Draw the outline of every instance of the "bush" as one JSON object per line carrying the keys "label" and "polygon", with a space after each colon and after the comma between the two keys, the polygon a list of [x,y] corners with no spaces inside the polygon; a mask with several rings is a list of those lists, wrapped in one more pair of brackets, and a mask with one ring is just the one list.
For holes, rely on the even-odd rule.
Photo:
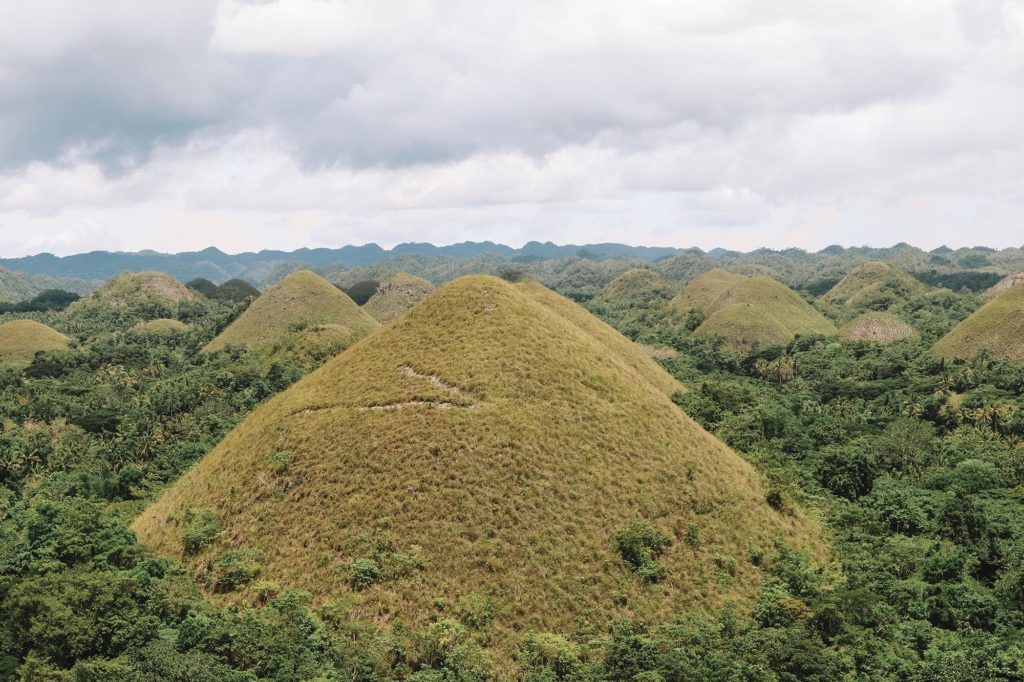
{"label": "bush", "polygon": [[487,626],[493,619],[495,615],[495,602],[490,596],[479,593],[472,593],[460,599],[458,603],[460,618],[466,624],[475,629],[480,629]]}
{"label": "bush", "polygon": [[671,542],[669,537],[647,522],[639,521],[630,524],[615,534],[615,541],[617,549],[622,557],[642,579],[648,582],[653,582],[664,578],[664,571],[655,560]]}
{"label": "bush", "polygon": [[364,557],[353,561],[349,567],[351,578],[351,584],[354,590],[360,591],[369,587],[381,579],[381,570],[379,565],[375,560]]}
{"label": "bush", "polygon": [[241,548],[224,552],[213,564],[213,580],[214,588],[218,591],[232,591],[253,580],[259,573],[266,558],[262,551],[254,549]]}
{"label": "bush", "polygon": [[215,539],[220,531],[220,524],[211,510],[200,510],[196,512],[189,511],[186,515],[183,539],[184,554],[193,555],[198,553],[211,544]]}

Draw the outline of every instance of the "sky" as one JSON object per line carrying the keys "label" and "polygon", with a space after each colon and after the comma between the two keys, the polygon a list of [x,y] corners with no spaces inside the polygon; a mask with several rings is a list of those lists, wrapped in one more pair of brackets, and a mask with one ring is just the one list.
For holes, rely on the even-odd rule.
{"label": "sky", "polygon": [[450,0],[174,0],[10,0],[0,3],[0,256],[48,252],[60,255],[98,249],[180,251],[214,246],[230,251],[424,241],[492,240],[516,246],[533,239],[560,243],[617,242],[648,245],[736,249],[911,244],[923,247],[984,245],[999,248],[1024,244],[1024,0],[634,0]]}

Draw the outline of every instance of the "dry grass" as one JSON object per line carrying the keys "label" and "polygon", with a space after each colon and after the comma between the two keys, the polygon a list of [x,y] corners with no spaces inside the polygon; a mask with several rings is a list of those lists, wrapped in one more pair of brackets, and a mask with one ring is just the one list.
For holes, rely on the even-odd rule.
{"label": "dry grass", "polygon": [[908,324],[891,314],[883,312],[869,312],[861,315],[845,325],[840,329],[839,336],[845,340],[872,342],[889,343],[917,336],[917,332]]}
{"label": "dry grass", "polygon": [[0,325],[0,367],[27,365],[31,363],[36,353],[42,351],[59,350],[68,347],[70,341],[67,337],[45,325],[31,320],[14,320]]}
{"label": "dry grass", "polygon": [[985,291],[982,295],[983,300],[991,300],[995,298],[1012,287],[1018,284],[1024,283],[1024,272],[1019,272],[1007,276]]}
{"label": "dry grass", "polygon": [[163,334],[190,330],[191,326],[178,320],[165,318],[160,318],[152,320],[141,322],[133,327],[133,331],[149,334]]}
{"label": "dry grass", "polygon": [[[379,323],[357,306],[347,295],[325,279],[309,271],[298,271],[289,276],[257,298],[241,316],[204,348],[207,353],[232,345],[255,349],[264,348],[274,344],[287,345],[306,339],[316,343],[326,340],[332,342],[339,340],[346,346],[379,327]],[[344,338],[337,339],[342,331]]]}
{"label": "dry grass", "polygon": [[869,262],[856,267],[841,280],[829,291],[821,297],[821,301],[855,307],[863,305],[879,297],[886,288],[894,287],[898,290],[912,293],[922,291],[924,285],[900,268],[884,262]]}
{"label": "dry grass", "polygon": [[755,345],[768,346],[787,343],[798,335],[815,334],[831,335],[836,333],[835,326],[791,289],[778,281],[762,276],[747,277],[716,268],[692,280],[671,303],[676,314],[681,315],[694,308],[701,310],[708,317],[696,332],[702,335],[723,337],[730,345],[747,351]]}
{"label": "dry grass", "polygon": [[126,273],[112,279],[94,291],[84,302],[90,299],[114,306],[151,301],[159,301],[174,304],[198,298],[197,294],[170,274],[154,271],[134,273]]}
{"label": "dry grass", "polygon": [[[571,633],[578,624],[604,627],[613,614],[666,619],[682,608],[714,609],[731,600],[749,605],[762,575],[749,561],[751,549],[768,549],[775,537],[810,549],[823,547],[820,527],[801,510],[781,514],[768,506],[757,471],[680,411],[669,396],[680,387],[639,348],[575,304],[535,283],[512,284],[492,277],[473,276],[445,285],[390,325],[360,342],[256,411],[133,523],[134,530],[161,554],[181,556],[181,513],[188,508],[211,508],[224,525],[221,544],[189,562],[196,571],[227,545],[262,548],[268,560],[260,578],[311,591],[319,601],[354,594],[357,615],[383,626],[396,622],[418,625],[442,614],[438,605],[475,592],[491,594],[498,610],[490,631],[498,648],[508,651],[517,634],[531,628]],[[352,594],[346,566],[367,553],[366,534],[382,516],[388,518],[398,551],[419,553],[425,570]],[[676,538],[661,560],[668,574],[662,584],[642,585],[616,555],[612,535],[627,523],[646,518]],[[712,561],[716,555],[734,556],[739,566],[736,577],[721,576]],[[701,538],[697,547],[682,540],[691,525]],[[628,591],[628,606],[617,605],[613,593]],[[216,596],[230,602],[245,596]]]}
{"label": "dry grass", "polygon": [[364,311],[382,324],[389,322],[408,310],[434,290],[434,285],[425,279],[403,272],[399,272],[382,282],[376,293],[363,306]]}
{"label": "dry grass", "polygon": [[1015,362],[1024,361],[1024,286],[1012,286],[977,310],[936,343],[934,350],[938,355],[948,358],[972,358],[984,350],[999,358]]}

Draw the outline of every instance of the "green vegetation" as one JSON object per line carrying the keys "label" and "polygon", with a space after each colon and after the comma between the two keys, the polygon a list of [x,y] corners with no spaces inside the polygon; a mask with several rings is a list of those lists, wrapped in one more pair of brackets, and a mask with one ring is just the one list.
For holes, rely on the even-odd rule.
{"label": "green vegetation", "polygon": [[[811,334],[748,350],[696,331],[707,316],[646,298],[642,287],[608,307],[602,291],[637,262],[579,259],[516,262],[519,284],[478,277],[450,284],[293,387],[292,383],[327,357],[293,352],[303,334],[345,335],[325,324],[291,331],[270,350],[200,353],[247,305],[203,296],[173,301],[141,291],[109,306],[95,299],[4,314],[0,321],[31,319],[72,338],[72,344],[0,370],[0,680],[390,680],[757,681],[1017,682],[1024,671],[1024,364],[983,352],[969,359],[938,358],[930,346],[980,305],[974,289],[921,289],[897,299],[885,311],[919,333],[884,345]],[[739,255],[679,254],[646,267],[676,282],[725,263],[743,274],[770,272],[804,292],[829,290],[855,264],[883,253],[834,247],[816,255],[770,252]],[[1015,251],[896,249],[884,256],[915,274],[934,266],[951,283],[1012,271]],[[641,348],[580,308],[522,276],[542,273],[634,339],[658,348],[660,370]],[[825,313],[844,323],[864,311],[822,302]],[[346,284],[389,273],[364,267],[339,273]],[[167,333],[148,333],[143,323],[161,319],[188,325]],[[160,557],[136,540],[132,523],[157,540]],[[441,282],[455,261],[437,259],[430,279]],[[457,267],[499,269],[498,258]],[[170,496],[202,501],[168,506]]]}
{"label": "green vegetation", "polygon": [[339,350],[376,329],[380,325],[362,310],[345,294],[329,282],[310,271],[300,271],[292,274],[262,294],[233,322],[205,347],[205,352],[212,352],[233,346],[251,349],[268,349],[276,351],[272,346],[320,347],[321,343],[327,343]]}
{"label": "green vegetation", "polygon": [[43,324],[29,320],[15,320],[0,324],[0,368],[15,365],[26,365],[32,362],[38,352],[61,350],[69,346],[70,340],[64,335]]}
{"label": "green vegetation", "polygon": [[888,343],[916,336],[917,332],[909,325],[893,315],[885,312],[869,312],[861,315],[841,327],[839,331],[840,338],[853,341]]}
{"label": "green vegetation", "polygon": [[1024,286],[1012,286],[984,305],[935,344],[934,351],[942,357],[970,359],[984,352],[994,357],[1017,362],[1024,361]]}
{"label": "green vegetation", "polygon": [[985,300],[991,300],[995,298],[1012,287],[1024,282],[1024,272],[1019,272],[1006,276],[984,292],[982,298]]}
{"label": "green vegetation", "polygon": [[[194,507],[213,510],[231,541],[266,552],[260,579],[305,590],[322,599],[358,597],[352,613],[368,619],[381,612],[408,626],[423,627],[444,614],[436,599],[453,604],[473,593],[491,594],[496,612],[486,630],[496,650],[511,658],[520,633],[532,628],[569,633],[583,621],[596,628],[618,614],[668,619],[674,604],[715,609],[729,601],[750,606],[762,574],[747,558],[753,548],[768,552],[777,538],[821,556],[823,550],[817,525],[795,505],[783,514],[770,508],[756,472],[680,412],[669,398],[680,386],[628,341],[571,302],[530,281],[514,285],[492,277],[468,277],[440,288],[398,321],[378,331],[258,410],[132,524],[142,540],[166,557],[184,557],[181,514]],[[640,568],[646,580],[627,585],[628,609],[614,598],[633,570],[620,562],[614,533],[632,522],[645,520],[676,532],[698,523],[704,541],[698,548],[678,542],[659,553],[650,546]],[[425,567],[399,579],[383,580],[398,544],[416,545]],[[708,582],[718,555],[737,559],[736,580]],[[184,562],[199,577],[222,546],[218,543]],[[364,531],[384,516],[393,539],[368,541]],[[242,592],[214,596],[227,604],[250,598]],[[289,452],[289,467],[280,468],[279,452]]]}
{"label": "green vegetation", "polygon": [[375,319],[382,324],[389,322],[408,310],[430,293],[434,289],[434,285],[424,279],[405,273],[397,273],[380,284],[378,288],[364,305],[364,310]]}
{"label": "green vegetation", "polygon": [[669,302],[679,291],[679,285],[653,270],[642,268],[635,268],[625,272],[612,281],[595,297],[590,300],[587,305],[588,309],[612,324],[630,338],[637,339],[647,330],[665,321],[670,315]]}
{"label": "green vegetation", "polygon": [[260,296],[260,291],[247,281],[235,278],[218,285],[204,278],[199,278],[188,281],[186,287],[210,299],[239,303]]}

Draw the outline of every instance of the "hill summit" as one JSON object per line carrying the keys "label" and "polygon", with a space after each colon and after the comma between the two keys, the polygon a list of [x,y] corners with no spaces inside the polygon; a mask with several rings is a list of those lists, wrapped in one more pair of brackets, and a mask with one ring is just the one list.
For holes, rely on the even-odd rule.
{"label": "hill summit", "polygon": [[995,357],[1015,362],[1024,361],[1024,286],[1016,285],[1006,289],[956,326],[933,347],[941,357],[971,359],[982,351],[988,351]]}
{"label": "hill summit", "polygon": [[777,280],[762,276],[747,277],[720,269],[713,269],[695,278],[673,300],[671,304],[677,316],[682,315],[692,309],[697,309],[707,316],[703,323],[694,332],[699,335],[723,337],[730,345],[746,350],[756,345],[767,346],[786,344],[798,335],[813,334],[836,334],[836,327],[794,291]]}
{"label": "hill summit", "polygon": [[883,310],[924,289],[924,285],[905,271],[889,263],[875,261],[862,264],[853,269],[829,291],[822,296],[822,301],[860,309]]}
{"label": "hill summit", "polygon": [[148,272],[125,273],[110,280],[94,291],[90,298],[96,301],[117,307],[125,305],[149,302],[159,302],[167,304],[177,304],[183,301],[196,299],[197,294],[188,288],[173,276],[163,272],[147,271]]}
{"label": "hill summit", "polygon": [[10,321],[0,325],[0,367],[24,365],[31,363],[37,352],[63,349],[69,345],[68,337],[41,323],[24,319]]}
{"label": "hill summit", "polygon": [[884,312],[869,312],[860,315],[840,328],[839,336],[844,339],[854,341],[889,343],[917,336],[916,330],[911,326],[894,315]]}
{"label": "hill summit", "polygon": [[343,292],[325,279],[310,271],[304,270],[293,273],[255,299],[245,312],[204,348],[210,353],[232,345],[256,349],[282,341],[290,335],[304,333],[312,339],[326,337],[345,345],[350,344],[379,327],[378,323],[361,309]]}
{"label": "hill summit", "polygon": [[[440,287],[407,314],[334,359],[257,410],[134,522],[135,531],[162,555],[183,555],[190,519],[204,512],[223,532],[185,562],[215,592],[219,557],[248,548],[264,560],[258,579],[311,591],[317,600],[353,596],[353,615],[378,622],[418,625],[487,603],[492,641],[507,651],[514,633],[531,629],[569,632],[588,623],[605,626],[612,615],[667,616],[684,607],[718,607],[730,599],[748,605],[760,581],[750,552],[771,547],[774,537],[802,547],[818,541],[818,528],[798,510],[778,512],[766,503],[766,492],[752,467],[684,414],[669,398],[680,386],[632,343],[575,304],[531,281],[514,284],[490,276],[471,276]],[[657,573],[646,583],[623,557],[650,558],[657,552]],[[724,561],[736,578],[711,579]]]}
{"label": "hill summit", "polygon": [[399,272],[382,282],[376,291],[365,304],[363,308],[366,312],[379,322],[383,324],[389,322],[413,306],[435,289],[434,285],[423,278],[403,272]]}

